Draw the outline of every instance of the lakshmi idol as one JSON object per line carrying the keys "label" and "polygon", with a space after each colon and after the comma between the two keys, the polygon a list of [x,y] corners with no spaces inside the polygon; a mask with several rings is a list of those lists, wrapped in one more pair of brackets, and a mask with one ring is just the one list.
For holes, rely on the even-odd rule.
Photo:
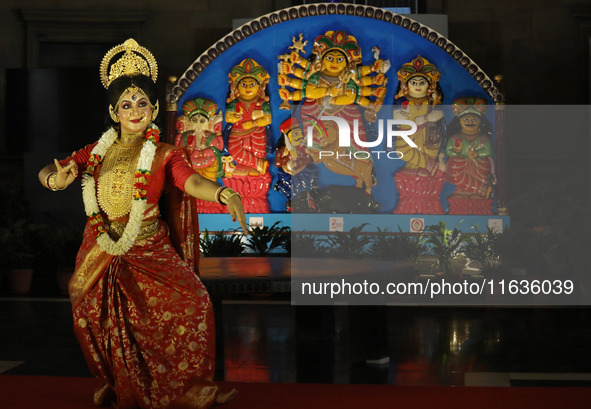
{"label": "lakshmi idol", "polygon": [[269,207],[267,197],[271,180],[268,169],[269,163],[266,159],[271,120],[271,110],[268,96],[266,96],[266,86],[270,78],[268,72],[254,60],[247,58],[231,69],[228,78],[230,89],[226,106],[225,119],[228,124],[224,132],[229,153],[235,166],[228,172],[223,180],[225,186],[234,187],[243,197],[245,210],[250,213],[269,213]]}
{"label": "lakshmi idol", "polygon": [[205,288],[193,268],[187,262],[188,247],[180,248],[182,259],[171,239],[172,234],[194,240],[187,225],[184,232],[176,232],[180,223],[166,224],[160,216],[158,202],[165,188],[176,189],[185,196],[225,204],[231,216],[246,232],[246,222],[240,195],[228,188],[224,188],[194,172],[182,148],[159,142],[160,131],[154,123],[159,107],[156,91],[157,66],[154,58],[148,50],[130,39],[107,52],[100,66],[101,80],[107,91],[110,126],[98,141],[75,152],[70,157],[47,166],[40,171],[39,179],[43,186],[53,191],[63,190],[76,180],[82,180],[83,201],[88,220],[76,262],[76,270],[69,284],[69,292],[73,310],[74,330],[91,371],[103,384],[94,393],[94,404],[101,406],[113,405],[120,409],[143,408],[207,408],[216,403],[225,403],[233,398],[237,391],[221,392],[213,381],[215,336],[212,304]]}
{"label": "lakshmi idol", "polygon": [[444,214],[440,199],[440,194],[445,181],[444,174],[446,170],[445,155],[441,150],[443,141],[443,112],[434,108],[441,103],[443,96],[439,84],[440,74],[436,67],[423,57],[419,56],[402,66],[398,72],[399,86],[395,98],[400,104],[400,108],[394,109],[393,116],[395,120],[401,119],[415,122],[418,130],[410,137],[417,147],[412,147],[404,141],[397,141],[396,150],[403,154],[404,167],[395,174],[394,178],[399,197],[394,213],[407,214]]}

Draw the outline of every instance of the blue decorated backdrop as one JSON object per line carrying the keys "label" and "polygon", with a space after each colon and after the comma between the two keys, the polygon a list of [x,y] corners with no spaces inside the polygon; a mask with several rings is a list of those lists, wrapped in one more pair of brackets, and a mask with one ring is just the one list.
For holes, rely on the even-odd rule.
{"label": "blue decorated backdrop", "polygon": [[[399,83],[396,74],[401,66],[419,55],[426,58],[437,67],[441,74],[440,84],[444,94],[443,105],[449,105],[458,97],[470,96],[486,98],[490,105],[495,105],[490,96],[466,70],[450,55],[435,44],[407,29],[391,23],[364,17],[345,15],[325,15],[299,18],[272,25],[247,37],[228,49],[212,61],[197,77],[178,101],[179,115],[183,114],[181,108],[186,100],[198,97],[208,98],[214,101],[223,109],[229,88],[228,75],[231,68],[246,58],[253,58],[269,72],[271,80],[267,88],[272,110],[272,138],[276,142],[281,135],[279,128],[280,124],[291,116],[291,111],[278,109],[282,101],[279,97],[277,80],[278,70],[278,55],[287,53],[293,37],[303,33],[304,39],[308,41],[305,51],[309,56],[315,38],[329,30],[342,30],[356,37],[363,54],[363,64],[373,63],[371,48],[377,45],[381,51],[380,58],[390,60],[391,67],[387,74],[388,80],[388,87],[384,105],[394,104],[394,95]],[[377,178],[377,184],[373,191],[374,198],[381,204],[381,213],[392,213],[397,200],[397,192],[391,176],[403,163],[399,161],[387,160],[379,161],[374,162]],[[321,184],[353,185],[351,178],[333,173],[319,166]],[[271,189],[269,193],[269,203],[271,212],[285,212],[285,199],[282,194]],[[494,110],[490,108],[487,114],[490,121],[494,124]],[[274,166],[269,166],[273,179],[271,186],[275,183],[276,171]],[[449,109],[446,112],[446,122],[452,121],[453,115]],[[380,113],[380,117],[391,116],[385,107]],[[452,187],[447,186],[442,195],[449,192]]]}

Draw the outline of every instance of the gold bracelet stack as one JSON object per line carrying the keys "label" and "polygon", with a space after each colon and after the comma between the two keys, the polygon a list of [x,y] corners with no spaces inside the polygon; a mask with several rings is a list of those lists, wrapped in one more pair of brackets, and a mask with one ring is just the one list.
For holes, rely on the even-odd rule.
{"label": "gold bracelet stack", "polygon": [[222,191],[227,188],[221,186],[216,190],[215,197],[215,201],[220,204],[222,204],[220,200],[220,195],[221,191]]}
{"label": "gold bracelet stack", "polygon": [[52,172],[47,176],[46,181],[46,187],[53,191],[58,191],[66,189],[64,188],[66,187],[58,188],[56,184],[57,173],[56,172]]}
{"label": "gold bracelet stack", "polygon": [[231,197],[238,196],[240,199],[240,195],[237,192],[230,188],[224,187],[219,192],[217,196],[218,200],[219,203],[225,205],[228,203]]}

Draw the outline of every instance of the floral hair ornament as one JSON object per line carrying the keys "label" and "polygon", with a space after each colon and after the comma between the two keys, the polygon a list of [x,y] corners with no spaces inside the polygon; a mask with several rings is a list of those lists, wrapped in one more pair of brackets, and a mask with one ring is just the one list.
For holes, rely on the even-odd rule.
{"label": "floral hair ornament", "polygon": [[107,151],[117,138],[119,134],[112,128],[108,129],[102,136],[92,151],[82,176],[82,190],[85,212],[91,225],[95,231],[96,241],[101,249],[111,255],[123,255],[132,247],[139,234],[147,204],[147,186],[151,173],[151,169],[160,135],[159,129],[151,123],[146,132],[146,141],[141,151],[134,177],[132,203],[128,221],[123,232],[117,242],[108,235],[109,230],[106,225],[96,196],[96,183],[93,176],[96,168],[102,161]]}

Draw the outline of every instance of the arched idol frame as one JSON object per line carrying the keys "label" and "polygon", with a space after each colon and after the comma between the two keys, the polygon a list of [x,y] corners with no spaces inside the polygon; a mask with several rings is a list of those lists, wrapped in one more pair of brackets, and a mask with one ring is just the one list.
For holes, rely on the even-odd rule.
{"label": "arched idol frame", "polygon": [[[290,193],[285,191],[281,172],[275,152],[284,133],[291,131],[291,111],[283,109],[287,104],[294,108],[299,104],[297,91],[287,98],[282,89],[295,90],[281,83],[281,74],[293,72],[292,68],[282,71],[280,60],[300,45],[302,58],[310,59],[315,50],[317,58],[325,58],[331,50],[346,54],[347,63],[356,60],[357,83],[355,104],[365,113],[379,97],[383,106],[401,104],[400,84],[417,76],[404,74],[424,71],[427,64],[433,65],[439,74],[437,80],[442,93],[441,106],[448,107],[444,120],[448,123],[463,113],[477,112],[472,106],[452,112],[452,103],[487,104],[489,109],[478,114],[491,125],[490,137],[492,145],[490,159],[494,169],[495,187],[489,214],[505,214],[506,186],[502,130],[504,97],[499,80],[494,81],[481,70],[478,65],[454,44],[437,32],[407,17],[375,7],[345,4],[311,4],[280,10],[255,19],[228,34],[197,58],[179,79],[169,86],[167,97],[167,140],[185,144],[193,138],[189,117],[196,118],[194,107],[204,104],[203,115],[209,123],[201,145],[203,149],[210,149],[209,142],[224,139],[224,148],[218,142],[207,155],[211,156],[209,175],[224,170],[235,176],[217,178],[225,183],[243,183],[238,176],[252,180],[245,191],[256,191],[246,204],[248,213],[285,212]],[[393,175],[402,175],[403,161],[396,164],[374,162],[375,187],[370,191],[364,183],[359,183],[378,205],[379,213],[396,213],[400,206],[399,181],[394,182]],[[335,186],[351,187],[357,178],[329,170],[321,163],[314,163],[320,175],[319,189]],[[309,92],[314,87],[321,88],[320,82],[307,72],[303,86],[293,74],[286,75]],[[389,62],[390,69],[382,72],[370,69],[378,59]],[[446,179],[441,195],[445,200],[456,187]],[[256,94],[240,94],[242,82],[256,88]],[[321,38],[328,47],[314,47],[314,41]],[[435,214],[452,213],[446,205]],[[229,150],[234,152],[232,156],[241,159],[228,162]],[[367,104],[360,103],[361,95],[368,95]],[[378,96],[377,85],[383,85],[384,92]],[[381,72],[385,80],[381,83],[375,77]],[[357,47],[360,53],[353,55],[351,48]],[[362,75],[363,70],[371,73],[364,79]],[[424,213],[412,210],[403,214]],[[363,88],[363,80],[372,85]],[[242,156],[241,149],[249,151]],[[321,67],[317,77],[323,74]]]}

